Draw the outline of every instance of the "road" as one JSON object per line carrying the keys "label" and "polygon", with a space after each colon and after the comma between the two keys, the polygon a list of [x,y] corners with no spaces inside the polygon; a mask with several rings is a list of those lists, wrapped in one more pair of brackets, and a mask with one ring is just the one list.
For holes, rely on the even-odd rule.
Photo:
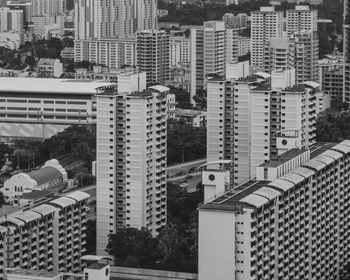
{"label": "road", "polygon": [[[197,190],[196,189],[197,184],[201,182],[201,172],[198,171],[198,167],[203,164],[206,163],[206,159],[201,159],[201,160],[183,163],[176,165],[170,166],[167,168],[168,176],[168,181],[169,181],[175,184],[180,184],[181,182],[185,182],[189,185],[187,189],[189,192]],[[81,188],[77,187],[72,189],[66,190],[67,193],[72,191],[79,190],[87,193],[91,196],[90,200],[96,199],[96,185],[93,185]],[[190,174],[189,171],[194,168],[195,172]],[[185,175],[175,176],[175,175],[181,173]],[[191,176],[191,177],[186,179],[185,178]]]}
{"label": "road", "polygon": [[192,171],[191,173],[198,172],[198,167],[206,163],[206,159],[200,159],[202,160],[193,161],[179,164],[171,166],[168,166],[167,171],[168,175],[168,179],[169,178],[177,176],[185,175]]}

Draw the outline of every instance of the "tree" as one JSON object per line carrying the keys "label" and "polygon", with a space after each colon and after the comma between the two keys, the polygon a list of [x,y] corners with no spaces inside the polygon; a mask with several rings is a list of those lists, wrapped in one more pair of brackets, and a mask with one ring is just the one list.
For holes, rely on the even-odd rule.
{"label": "tree", "polygon": [[170,93],[175,95],[177,103],[178,101],[177,108],[188,109],[192,109],[193,107],[190,101],[190,93],[185,90],[181,88],[170,87]]}
{"label": "tree", "polygon": [[204,89],[200,89],[198,90],[197,90],[196,94],[193,98],[193,99],[196,103],[196,107],[197,106],[201,108],[207,108],[207,100],[206,95],[207,97],[207,93]]}
{"label": "tree", "polygon": [[167,225],[161,229],[159,236],[159,247],[162,253],[165,260],[169,259],[173,253],[176,249],[180,241],[178,229],[178,226],[174,224],[169,224]]}
{"label": "tree", "polygon": [[74,47],[74,40],[68,37],[64,37],[62,40],[62,48],[69,47]]}
{"label": "tree", "polygon": [[32,56],[27,56],[25,60],[25,64],[26,64],[33,67],[34,65],[35,67],[36,62],[35,58]]}
{"label": "tree", "polygon": [[350,139],[350,112],[345,111],[333,116],[327,113],[318,117],[316,124],[316,140],[319,142],[339,142],[345,139]]}
{"label": "tree", "polygon": [[206,157],[206,129],[194,127],[190,125],[183,124],[179,121],[172,121],[168,120],[168,133],[167,137],[168,151],[167,150],[168,158],[168,165],[179,163],[183,161],[189,161],[204,158]]}
{"label": "tree", "polygon": [[5,201],[4,196],[2,192],[0,192],[0,209],[5,203]]}
{"label": "tree", "polygon": [[66,0],[66,8],[69,10],[73,10],[74,8],[74,0]]}
{"label": "tree", "polygon": [[116,233],[109,236],[109,240],[106,251],[115,258],[115,262],[118,266],[135,267],[139,267],[149,269],[156,268],[156,264],[160,257],[158,247],[158,240],[152,236],[150,232],[147,229],[143,228],[140,230],[133,228],[119,228]]}

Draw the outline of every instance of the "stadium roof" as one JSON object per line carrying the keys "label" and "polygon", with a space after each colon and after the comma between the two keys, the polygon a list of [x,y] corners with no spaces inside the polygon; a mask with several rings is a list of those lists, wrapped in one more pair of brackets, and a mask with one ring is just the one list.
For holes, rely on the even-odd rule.
{"label": "stadium roof", "polygon": [[96,88],[107,86],[115,85],[115,83],[108,82],[99,80],[84,80],[64,79],[42,78],[30,78],[8,77],[0,77],[0,81],[1,87],[0,91],[11,92],[43,93],[47,92],[52,93],[59,93],[82,94],[96,94]]}

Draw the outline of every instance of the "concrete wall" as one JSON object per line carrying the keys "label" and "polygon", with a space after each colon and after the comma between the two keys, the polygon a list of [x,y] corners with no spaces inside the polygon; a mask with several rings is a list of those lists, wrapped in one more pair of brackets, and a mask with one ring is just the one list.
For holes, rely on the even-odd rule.
{"label": "concrete wall", "polygon": [[198,256],[199,260],[199,280],[234,280],[235,278],[235,217],[233,212],[203,210],[202,208],[199,212],[199,244],[198,242],[199,252]]}

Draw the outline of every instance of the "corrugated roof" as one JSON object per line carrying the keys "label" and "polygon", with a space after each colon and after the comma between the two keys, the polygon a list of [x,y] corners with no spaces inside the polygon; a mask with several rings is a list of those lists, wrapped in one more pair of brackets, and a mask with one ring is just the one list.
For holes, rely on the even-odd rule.
{"label": "corrugated roof", "polygon": [[84,192],[80,191],[76,191],[65,195],[66,197],[71,198],[77,201],[81,201],[89,198],[90,196],[90,195]]}
{"label": "corrugated roof", "polygon": [[16,218],[21,220],[25,222],[26,223],[28,223],[37,219],[40,219],[41,217],[41,215],[37,213],[30,210],[26,211],[25,211],[15,217]]}
{"label": "corrugated roof", "polygon": [[325,167],[327,165],[319,161],[311,160],[307,162],[302,165],[305,166],[316,169],[318,171]]}
{"label": "corrugated roof", "polygon": [[48,215],[53,213],[58,209],[54,207],[55,206],[45,204],[41,204],[43,205],[40,205],[31,209],[31,211],[33,211],[40,214],[44,215]]}
{"label": "corrugated roof", "polygon": [[111,83],[106,81],[96,80],[84,80],[64,79],[42,78],[30,78],[8,77],[0,77],[0,81],[1,87],[0,91],[4,92],[24,92],[47,93],[45,92],[54,93],[85,94],[83,95],[92,94],[96,94],[96,88],[115,85],[115,83]]}
{"label": "corrugated roof", "polygon": [[345,140],[340,143],[341,144],[342,144],[350,147],[350,140]]}
{"label": "corrugated roof", "polygon": [[49,202],[57,205],[63,208],[67,207],[74,204],[75,202],[76,201],[72,199],[67,197],[61,197],[59,198],[51,201]]}
{"label": "corrugated roof", "polygon": [[350,147],[341,143],[341,144],[336,145],[331,149],[336,150],[342,152],[346,154],[348,154],[350,151]]}
{"label": "corrugated roof", "polygon": [[27,173],[27,175],[37,182],[38,186],[45,184],[55,179],[63,177],[62,173],[57,169],[53,167],[49,166],[45,166],[37,170]]}
{"label": "corrugated roof", "polygon": [[271,186],[275,187],[284,191],[287,191],[295,186],[294,185],[292,182],[280,179],[277,179],[269,183],[269,186]]}
{"label": "corrugated roof", "polygon": [[334,159],[324,154],[320,154],[322,155],[318,155],[317,157],[313,158],[313,160],[319,161],[326,164],[327,165],[328,165],[334,162]]}
{"label": "corrugated roof", "polygon": [[35,277],[38,277],[38,279],[43,279],[43,278],[47,279],[48,278],[53,279],[53,278],[57,279],[62,276],[63,276],[63,273],[61,272],[55,272],[53,271],[51,272],[43,270],[38,271],[40,270],[21,269],[17,269],[13,271],[8,272],[10,273],[9,274],[14,276],[15,278],[17,274],[18,275],[22,276],[24,275],[28,276],[32,279],[36,279],[31,277]]}
{"label": "corrugated roof", "polygon": [[303,178],[308,178],[314,175],[314,171],[311,170],[311,169],[303,167],[299,167],[295,169],[291,171],[291,172],[299,175],[305,177]]}
{"label": "corrugated roof", "polygon": [[295,184],[297,184],[305,180],[306,179],[302,176],[294,173],[288,173],[286,174],[280,178],[280,179],[289,181]]}
{"label": "corrugated roof", "polygon": [[336,160],[342,157],[342,154],[336,151],[332,150],[328,150],[323,153],[323,154],[333,158]]}
{"label": "corrugated roof", "polygon": [[274,189],[267,187],[263,187],[252,193],[254,194],[262,196],[270,200],[272,200],[277,197],[281,195],[282,194],[278,191]]}
{"label": "corrugated roof", "polygon": [[269,202],[269,200],[261,196],[253,194],[251,194],[245,197],[240,200],[242,202],[247,203],[253,206],[258,208]]}
{"label": "corrugated roof", "polygon": [[10,217],[6,219],[6,221],[11,222],[16,225],[19,226],[24,226],[25,224],[25,222],[14,217]]}

